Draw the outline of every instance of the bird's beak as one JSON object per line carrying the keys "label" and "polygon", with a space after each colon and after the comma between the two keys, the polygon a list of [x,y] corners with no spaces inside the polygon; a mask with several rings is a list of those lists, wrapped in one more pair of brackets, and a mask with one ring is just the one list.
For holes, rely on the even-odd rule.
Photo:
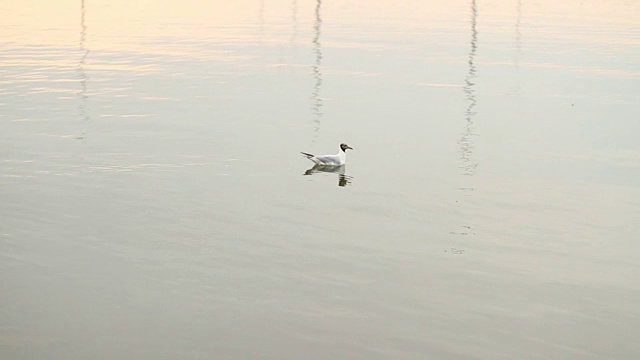
{"label": "bird's beak", "polygon": [[347,148],[353,150],[353,148],[349,146],[347,146]]}

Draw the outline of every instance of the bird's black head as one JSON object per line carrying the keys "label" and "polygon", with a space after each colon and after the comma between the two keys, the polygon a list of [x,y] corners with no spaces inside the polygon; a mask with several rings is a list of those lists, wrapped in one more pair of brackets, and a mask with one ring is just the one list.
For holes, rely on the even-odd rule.
{"label": "bird's black head", "polygon": [[352,149],[353,151],[353,148],[352,148],[348,145],[346,143],[342,143],[341,145],[340,143],[340,147],[342,151],[346,152],[347,149]]}

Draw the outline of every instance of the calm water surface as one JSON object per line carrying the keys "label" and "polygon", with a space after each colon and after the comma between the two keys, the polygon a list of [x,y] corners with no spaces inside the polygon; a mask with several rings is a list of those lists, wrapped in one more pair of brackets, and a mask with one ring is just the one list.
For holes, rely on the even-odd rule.
{"label": "calm water surface", "polygon": [[[636,359],[640,357],[640,141],[640,7],[636,1],[477,0],[441,2],[300,1],[180,2],[82,0],[0,1],[0,359]],[[335,153],[342,141],[353,146],[346,167],[335,172],[315,171],[298,152]]]}

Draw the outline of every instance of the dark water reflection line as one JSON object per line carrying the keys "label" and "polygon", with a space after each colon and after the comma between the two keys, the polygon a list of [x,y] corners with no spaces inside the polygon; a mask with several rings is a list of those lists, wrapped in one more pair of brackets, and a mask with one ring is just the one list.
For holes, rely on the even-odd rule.
{"label": "dark water reflection line", "polygon": [[[86,18],[86,11],[85,0],[81,0],[80,17],[80,23],[81,27],[80,36],[79,47],[81,55],[77,68],[80,87],[78,94],[80,100],[79,111],[80,118],[84,121],[88,121],[89,117],[87,107],[87,102],[88,98],[87,93],[87,76],[85,71],[86,61],[90,50],[85,47],[87,33]],[[83,133],[76,138],[83,140],[86,138],[86,132],[81,132]]]}
{"label": "dark water reflection line", "polygon": [[[468,104],[464,114],[464,127],[461,138],[457,141],[460,147],[460,167],[462,176],[472,176],[476,174],[478,163],[473,161],[474,137],[478,135],[473,132],[474,124],[474,118],[476,114],[475,108],[477,104],[475,85],[476,73],[475,56],[476,58],[478,36],[477,27],[477,11],[476,0],[472,0],[471,5],[471,31],[470,50],[468,56],[468,72],[464,79],[463,90],[467,100]],[[475,235],[474,229],[467,221],[461,225],[461,229],[449,232],[451,235],[460,236],[464,236]],[[473,186],[465,186],[461,185],[458,189],[463,196],[467,196],[477,189]]]}
{"label": "dark water reflection line", "polygon": [[331,173],[338,174],[338,186],[343,187],[347,185],[351,185],[353,177],[346,175],[346,165],[338,166],[329,166],[315,165],[311,168],[306,170],[303,175],[312,175],[320,173]]}
{"label": "dark water reflection line", "polygon": [[462,175],[471,176],[475,175],[478,164],[474,162],[472,158],[474,145],[473,137],[478,135],[473,132],[475,112],[475,108],[477,104],[475,85],[476,73],[475,57],[476,57],[478,33],[477,30],[477,11],[476,0],[472,0],[471,9],[472,13],[471,22],[471,33],[470,50],[468,56],[468,73],[464,80],[463,90],[467,98],[468,106],[465,112],[465,123],[464,130],[461,137],[458,142],[460,146],[460,167],[462,171]]}
{"label": "dark water reflection line", "polygon": [[317,0],[317,4],[315,10],[314,37],[312,41],[313,45],[313,51],[315,58],[315,62],[312,68],[312,76],[315,81],[311,96],[311,109],[314,125],[314,136],[312,142],[313,143],[317,138],[323,114],[322,109],[323,104],[320,95],[322,83],[321,63],[322,59],[322,52],[320,39],[322,22],[320,10],[321,8],[321,0]]}

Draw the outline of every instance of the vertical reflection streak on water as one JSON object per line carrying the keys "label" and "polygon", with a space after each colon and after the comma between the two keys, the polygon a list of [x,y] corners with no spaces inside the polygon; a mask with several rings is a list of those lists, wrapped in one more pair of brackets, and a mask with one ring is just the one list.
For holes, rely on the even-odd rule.
{"label": "vertical reflection streak on water", "polygon": [[259,30],[258,28],[259,34],[259,42],[262,43],[264,36],[264,27],[265,23],[264,16],[264,0],[260,0],[259,4],[258,13],[258,22]]}
{"label": "vertical reflection streak on water", "polygon": [[521,10],[522,4],[522,0],[517,0],[517,11],[515,27],[515,47],[516,51],[514,59],[514,65],[519,68],[519,64],[521,53],[521,26],[522,8]]}
{"label": "vertical reflection streak on water", "polygon": [[473,133],[474,119],[476,113],[475,108],[477,103],[475,86],[476,72],[475,60],[477,48],[477,9],[476,0],[472,0],[471,7],[471,33],[470,50],[468,56],[468,72],[464,80],[463,90],[467,98],[468,106],[465,112],[465,123],[464,130],[461,137],[458,142],[460,146],[460,156],[462,175],[472,176],[476,173],[477,163],[472,162],[473,146],[474,148],[473,137],[478,134]]}
{"label": "vertical reflection streak on water", "polygon": [[[86,19],[86,11],[85,0],[81,0],[80,15],[80,36],[79,47],[81,56],[78,65],[78,76],[80,85],[80,89],[78,93],[78,96],[80,100],[79,109],[79,115],[83,121],[88,121],[89,117],[87,109],[87,102],[88,98],[87,93],[87,76],[85,70],[86,61],[89,51],[86,47],[86,36],[87,32]],[[86,138],[86,133],[84,132],[77,138],[83,140]]]}
{"label": "vertical reflection streak on water", "polygon": [[[477,7],[476,0],[471,0],[471,31],[470,50],[468,56],[468,72],[464,79],[463,91],[467,100],[468,104],[464,114],[464,128],[461,137],[458,141],[460,148],[460,167],[462,176],[471,176],[475,175],[478,164],[474,162],[472,157],[474,145],[473,137],[477,135],[473,131],[475,113],[475,108],[477,104],[475,87],[476,71],[475,59],[476,55],[478,34],[477,29]],[[466,223],[461,225],[461,229],[455,231],[451,231],[450,234],[458,236],[463,236],[476,235],[471,225]],[[468,185],[462,181],[459,190],[464,196],[476,190],[476,188]],[[451,253],[458,254],[464,252],[464,250],[451,248]],[[469,219],[462,219],[467,221]]]}
{"label": "vertical reflection streak on water", "polygon": [[520,78],[518,73],[520,68],[519,64],[521,56],[521,28],[522,6],[522,0],[518,0],[516,8],[515,34],[514,38],[515,46],[515,52],[513,56],[513,64],[516,72],[514,88],[511,94],[516,94],[520,92],[521,87],[520,82]]}
{"label": "vertical reflection streak on water", "polygon": [[321,0],[317,0],[317,4],[315,10],[314,35],[312,42],[313,46],[313,52],[315,57],[315,61],[312,67],[312,76],[315,81],[311,96],[311,111],[313,116],[314,126],[314,136],[312,142],[313,144],[317,138],[323,114],[322,111],[322,99],[320,95],[322,83],[322,75],[321,70],[322,52],[320,40],[322,19],[320,11],[321,7]]}
{"label": "vertical reflection streak on water", "polygon": [[297,0],[292,0],[291,8],[292,16],[292,32],[291,41],[290,39],[291,44],[295,49],[296,45],[296,44],[298,33],[297,4]]}

